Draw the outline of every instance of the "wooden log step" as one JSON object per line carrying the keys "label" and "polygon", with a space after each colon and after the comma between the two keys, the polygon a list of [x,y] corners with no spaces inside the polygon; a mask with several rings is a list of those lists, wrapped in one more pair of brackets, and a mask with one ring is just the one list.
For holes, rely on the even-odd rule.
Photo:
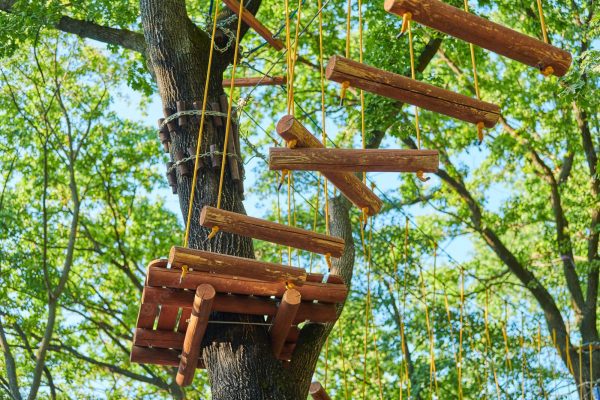
{"label": "wooden log step", "polygon": [[290,330],[294,322],[301,303],[301,295],[296,289],[287,289],[283,296],[280,304],[276,313],[269,331],[273,355],[277,358],[279,358]]}
{"label": "wooden log step", "polygon": [[306,271],[302,268],[283,266],[283,265],[217,253],[175,246],[173,246],[170,251],[169,262],[173,267],[182,267],[185,265],[195,270],[238,277],[246,277],[265,281],[276,282],[290,282],[297,285],[301,285],[306,279]]}
{"label": "wooden log step", "polygon": [[[323,175],[335,186],[354,204],[361,209],[367,209],[368,215],[374,215],[378,213],[382,206],[382,202],[358,177],[351,173],[345,172],[324,172]],[[278,134],[288,142],[295,141],[296,147],[303,148],[321,148],[325,146],[314,136],[292,115],[286,115],[278,122],[276,130]]]}
{"label": "wooden log step", "polygon": [[525,64],[539,69],[543,71],[548,67],[552,67],[552,73],[557,76],[564,76],[571,65],[572,57],[570,53],[532,37],[467,12],[438,0],[385,0],[384,7],[386,11],[402,16],[409,11],[413,20],[427,26]]}
{"label": "wooden log step", "polygon": [[[276,86],[285,85],[287,82],[287,77],[283,76],[268,77],[254,77],[236,78],[234,81],[234,87],[244,87],[267,86]],[[227,78],[222,80],[222,85],[225,89],[231,86],[231,79]]]}
{"label": "wooden log step", "polygon": [[[282,41],[273,37],[274,36],[269,29],[264,26],[256,17],[243,7],[242,16],[242,20],[248,25],[252,28],[262,37],[274,48],[278,51],[283,50],[285,46]],[[240,3],[236,0],[223,0],[224,3],[235,13],[239,15],[240,7]]]}
{"label": "wooden log step", "polygon": [[500,108],[496,105],[453,92],[397,74],[378,69],[340,56],[333,56],[329,61],[325,71],[327,79],[340,83],[349,82],[350,86],[365,90],[382,96],[391,98],[429,110],[475,124],[482,122],[488,128],[494,127],[500,117]]}
{"label": "wooden log step", "polygon": [[309,393],[313,399],[314,400],[331,400],[331,399],[325,391],[321,384],[318,382],[314,382],[310,385],[309,392]]}
{"label": "wooden log step", "polygon": [[207,284],[202,284],[196,290],[193,302],[190,321],[186,331],[176,380],[177,384],[181,386],[188,386],[192,383],[200,354],[201,344],[205,332],[207,327],[213,303],[216,293],[213,287]]}
{"label": "wooden log step", "polygon": [[[273,316],[277,314],[278,306],[278,300],[265,297],[250,297],[246,295],[238,295],[222,293],[217,293],[213,303],[213,311],[216,312]],[[153,287],[145,286],[142,296],[142,304],[149,305],[162,304],[160,305],[186,309],[191,307],[194,300],[194,292],[187,290]],[[320,303],[314,303],[307,301],[303,301],[300,306],[295,319],[301,322],[308,321],[319,323],[334,322],[337,318],[336,309],[334,304]]]}
{"label": "wooden log step", "polygon": [[343,239],[277,223],[241,214],[223,210],[208,206],[206,206],[201,210],[200,220],[200,224],[208,228],[212,228],[218,226],[220,230],[239,235],[253,238],[322,254],[329,254],[334,257],[340,257],[343,253],[345,245]]}
{"label": "wooden log step", "polygon": [[[185,278],[181,280],[181,270],[157,266],[151,266],[148,271],[147,280],[147,286],[194,290],[199,284],[210,283],[218,293],[230,293],[243,295],[270,296],[281,298],[286,289],[284,283],[274,282],[267,282],[245,277],[234,277],[227,275],[211,274],[199,271],[189,271]],[[316,300],[323,303],[340,303],[344,301],[348,293],[348,288],[343,284],[336,284],[307,281],[301,286],[296,287],[305,301],[311,301]]]}
{"label": "wooden log step", "polygon": [[334,172],[338,171],[351,172],[423,172],[432,173],[438,171],[439,161],[438,150],[408,150],[386,149],[357,149],[311,148],[290,149],[286,148],[270,148],[269,170],[302,170],[326,172]]}
{"label": "wooden log step", "polygon": [[[180,352],[176,350],[156,348],[149,348],[134,345],[131,350],[130,359],[131,362],[146,364],[151,364],[169,366],[177,367],[180,362]],[[205,365],[202,359],[198,358],[197,369],[204,369]]]}

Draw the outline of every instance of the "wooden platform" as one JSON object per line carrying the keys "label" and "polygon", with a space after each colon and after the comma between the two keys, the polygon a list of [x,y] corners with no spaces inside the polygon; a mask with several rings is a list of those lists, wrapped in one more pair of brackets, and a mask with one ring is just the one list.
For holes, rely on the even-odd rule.
{"label": "wooden platform", "polygon": [[269,169],[274,170],[305,170],[325,172],[415,172],[434,173],[438,171],[439,163],[439,154],[437,150],[372,149],[309,148],[289,149],[285,148],[270,148]]}
{"label": "wooden platform", "polygon": [[438,0],[385,0],[384,7],[386,11],[402,16],[409,11],[412,19],[422,24],[478,46],[544,71],[548,67],[552,67],[552,73],[557,76],[564,76],[572,63],[572,57],[570,53],[532,37],[518,32],[450,5]]}
{"label": "wooden platform", "polygon": [[277,223],[211,207],[205,206],[202,210],[200,218],[200,225],[210,228],[218,226],[220,230],[236,234],[283,245],[297,248],[321,254],[328,254],[334,257],[341,257],[343,253],[345,245],[343,239]]}
{"label": "wooden platform", "polygon": [[[374,215],[378,213],[382,206],[382,202],[356,175],[346,172],[324,172],[323,175],[354,204],[362,210],[366,209],[369,215]],[[296,119],[290,115],[286,115],[277,124],[277,133],[289,143],[293,141],[296,148],[324,148],[323,144],[314,136]]]}
{"label": "wooden platform", "polygon": [[[181,280],[181,269],[174,267],[168,268],[168,260],[154,260],[149,264],[135,331],[131,356],[131,362],[173,366],[179,366],[178,384],[186,385],[191,383],[190,369],[205,367],[200,352],[194,353],[194,346],[185,346],[186,336],[201,344],[202,335],[194,334],[210,324],[209,320],[203,317],[202,301],[210,303],[209,312],[230,313],[263,316],[265,323],[271,320],[270,335],[274,353],[279,360],[291,360],[299,332],[297,325],[303,322],[324,323],[336,321],[337,315],[336,305],[346,300],[348,289],[340,277],[331,275],[324,284],[322,274],[307,274],[303,285],[290,289],[282,282],[263,281],[239,276],[192,270]],[[215,289],[213,297],[209,288]],[[192,311],[192,305],[199,307]],[[181,358],[182,350],[186,357]]]}
{"label": "wooden platform", "polygon": [[[262,37],[274,48],[278,51],[285,49],[284,43],[280,40],[273,37],[274,36],[269,29],[262,24],[256,17],[244,8],[242,14],[242,20],[248,25]],[[223,0],[227,7],[231,9],[234,12],[239,15],[240,3],[236,0]]]}
{"label": "wooden platform", "polygon": [[401,75],[389,72],[339,56],[332,56],[326,68],[326,78],[339,83],[349,82],[350,86],[383,96],[391,98],[429,110],[475,124],[482,122],[488,128],[494,127],[500,117],[500,108],[496,105],[453,92],[425,83],[414,80]]}

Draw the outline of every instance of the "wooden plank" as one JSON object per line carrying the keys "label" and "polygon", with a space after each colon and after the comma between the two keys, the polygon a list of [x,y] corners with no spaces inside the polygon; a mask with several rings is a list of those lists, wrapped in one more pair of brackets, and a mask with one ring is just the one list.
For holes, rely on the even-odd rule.
{"label": "wooden plank", "polygon": [[[234,81],[234,87],[244,87],[267,86],[274,86],[285,85],[287,82],[287,78],[284,76],[280,76],[270,77],[264,76],[266,77],[252,77],[236,78]],[[222,84],[223,88],[229,88],[231,84],[231,79],[227,78],[228,79],[223,79]]]}
{"label": "wooden plank", "polygon": [[139,309],[136,327],[140,328],[144,328],[151,329],[154,327],[154,323],[159,310],[157,304],[141,304]]}
{"label": "wooden plank", "polygon": [[182,308],[182,312],[178,323],[177,331],[180,332],[185,332],[187,329],[191,315],[192,308]]}
{"label": "wooden plank", "polygon": [[331,400],[331,399],[325,391],[321,384],[318,382],[312,382],[309,389],[309,394],[311,395],[314,400]]}
{"label": "wooden plank", "polygon": [[[264,26],[254,15],[244,8],[242,12],[242,19],[245,23],[251,27],[262,37],[274,48],[278,51],[283,50],[285,46],[281,40],[275,39],[269,29]],[[240,7],[240,3],[236,0],[223,0],[224,3],[234,12],[239,15]]]}
{"label": "wooden plank", "polygon": [[165,331],[137,328],[134,333],[133,344],[137,346],[159,348],[182,350],[185,334],[180,332]]}
{"label": "wooden plank", "polygon": [[307,148],[292,149],[286,148],[270,148],[269,170],[302,170],[326,172],[334,172],[338,171],[351,172],[425,172],[432,173],[438,171],[439,161],[438,151],[434,150],[369,149]]}
{"label": "wooden plank", "polygon": [[460,39],[536,68],[543,70],[547,67],[552,67],[554,75],[559,76],[565,75],[571,65],[572,57],[570,53],[532,37],[467,12],[438,0],[385,0],[384,7],[386,11],[402,16],[407,12],[411,13],[412,19],[422,24]]}
{"label": "wooden plank", "polygon": [[289,332],[296,317],[301,301],[301,295],[296,289],[287,289],[283,296],[270,328],[269,332],[271,340],[272,351],[275,357],[279,358],[281,352]]}
{"label": "wooden plank", "polygon": [[176,381],[179,386],[188,386],[192,383],[200,352],[201,343],[208,324],[214,298],[216,293],[213,287],[207,284],[202,284],[196,289],[195,298],[193,302],[192,312],[190,320],[185,336]]}
{"label": "wooden plank", "polygon": [[339,83],[349,82],[350,86],[365,90],[376,94],[394,99],[468,122],[476,124],[483,122],[486,127],[490,128],[496,125],[500,117],[500,108],[496,105],[453,92],[397,74],[378,69],[340,56],[332,56],[326,68],[326,78]]}
{"label": "wooden plank", "polygon": [[[236,313],[254,315],[263,315],[272,316],[276,315],[278,308],[278,300],[265,297],[260,297],[217,293],[213,303],[213,311],[227,313]],[[190,309],[194,298],[194,292],[186,290],[166,288],[150,287],[145,287],[142,300],[143,304],[159,304],[186,309]],[[300,321],[305,321],[309,320],[318,323],[323,323],[335,321],[337,319],[336,308],[334,304],[324,303],[314,303],[307,301],[303,301],[296,315],[296,319]]]}
{"label": "wooden plank", "polygon": [[160,308],[160,312],[158,317],[157,328],[159,330],[165,330],[174,331],[177,320],[177,318],[179,311],[179,307],[174,307],[167,305],[162,305]]}
{"label": "wooden plank", "polygon": [[[281,297],[285,291],[285,284],[276,282],[265,282],[250,278],[213,274],[197,271],[189,271],[185,278],[181,280],[181,271],[177,269],[170,269],[158,267],[151,267],[148,274],[148,286],[195,290],[197,286],[203,283],[208,283],[215,287],[216,291],[220,293],[231,293],[243,295],[270,296]],[[344,301],[348,293],[348,288],[341,284],[325,284],[318,282],[305,282],[305,285],[295,287],[301,294],[303,299],[307,301],[316,300],[323,303],[340,303]]]}
{"label": "wooden plank", "polygon": [[[380,210],[383,203],[358,177],[351,173],[343,172],[328,172],[322,174],[334,185],[354,204],[359,208],[368,210],[368,215],[376,215]],[[296,147],[303,148],[321,148],[325,146],[314,136],[296,119],[291,115],[286,115],[278,122],[276,130],[278,134],[287,141],[296,141]]]}
{"label": "wooden plank", "polygon": [[208,206],[205,206],[202,210],[200,218],[200,224],[209,228],[216,226],[221,230],[232,233],[253,238],[322,254],[329,254],[334,257],[341,257],[345,246],[343,239],[277,223],[241,214],[223,210]]}
{"label": "wooden plank", "polygon": [[283,265],[217,253],[175,246],[173,246],[170,251],[169,262],[173,267],[181,267],[185,265],[195,270],[226,275],[241,277],[247,277],[260,280],[274,282],[290,282],[297,285],[301,285],[306,279],[306,271],[302,268],[283,266]]}
{"label": "wooden plank", "polygon": [[[146,364],[151,364],[177,367],[180,362],[180,352],[176,350],[156,348],[149,348],[134,345],[131,350],[130,359],[131,362]],[[197,369],[205,368],[205,365],[202,359],[198,359]]]}

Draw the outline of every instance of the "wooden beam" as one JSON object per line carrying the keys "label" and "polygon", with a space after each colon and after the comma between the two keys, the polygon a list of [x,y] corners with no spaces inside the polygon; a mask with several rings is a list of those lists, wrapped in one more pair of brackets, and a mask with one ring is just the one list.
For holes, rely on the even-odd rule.
{"label": "wooden beam", "polygon": [[325,391],[321,384],[318,382],[313,382],[310,386],[309,390],[309,394],[311,395],[314,400],[331,400],[331,399]]}
{"label": "wooden beam", "polygon": [[205,227],[212,228],[217,225],[221,230],[239,235],[253,238],[322,254],[329,254],[334,257],[341,257],[343,253],[345,245],[343,239],[281,224],[241,214],[223,210],[212,207],[206,206],[202,209],[200,217],[200,224]]}
{"label": "wooden beam", "polygon": [[171,331],[151,330],[153,329],[136,328],[133,339],[133,344],[137,346],[159,348],[173,349],[180,350],[183,348],[183,344],[185,337],[185,333]]}
{"label": "wooden beam", "polygon": [[[267,316],[276,316],[278,308],[277,306],[278,300],[269,298],[240,295],[221,293],[217,293],[213,302],[213,311],[217,312]],[[142,298],[142,303],[149,305],[158,305],[174,307],[186,309],[191,307],[191,305],[194,300],[194,293],[186,290],[146,286],[143,291]],[[295,318],[301,322],[308,321],[319,323],[333,322],[337,319],[336,308],[334,304],[322,303],[324,304],[305,301],[301,304]]]}
{"label": "wooden beam", "polygon": [[349,149],[327,148],[301,148],[297,149],[279,148],[270,148],[269,170],[304,170],[326,172],[334,172],[338,171],[351,172],[423,172],[432,173],[438,171],[439,161],[438,150],[409,150],[387,149]]}
{"label": "wooden beam", "polygon": [[350,86],[365,90],[382,96],[394,99],[468,122],[476,124],[481,122],[488,128],[494,127],[500,117],[500,108],[496,105],[453,92],[397,74],[378,69],[340,56],[333,56],[329,61],[325,71],[327,79],[340,83],[349,82]]}
{"label": "wooden beam", "polygon": [[193,303],[191,316],[185,336],[176,381],[179,386],[188,386],[192,383],[200,352],[201,342],[207,327],[209,318],[212,308],[213,301],[216,293],[213,287],[207,284],[202,284],[196,289],[195,298]]}
{"label": "wooden beam", "polygon": [[[234,279],[230,276],[226,275],[213,274],[197,271],[189,271],[185,278],[181,281],[181,271],[177,269],[170,269],[162,267],[154,266],[149,269],[147,280],[149,286],[194,290],[199,285],[203,283],[210,283],[218,293],[231,293],[243,295],[266,296],[274,296],[280,298],[285,291],[285,284],[278,282],[265,282],[250,278],[240,277]],[[315,300],[325,303],[340,303],[344,301],[348,293],[348,288],[343,284],[336,284],[306,281],[302,286],[296,287],[306,302]]]}
{"label": "wooden beam", "polygon": [[525,64],[543,70],[552,66],[554,76],[564,76],[571,65],[572,57],[570,53],[532,37],[518,32],[450,5],[438,0],[385,0],[384,7],[386,11],[402,16],[409,11],[413,20],[432,28]]}
{"label": "wooden beam", "polygon": [[[151,364],[169,366],[177,367],[180,362],[180,351],[169,349],[143,347],[134,345],[131,350],[130,359],[131,362],[146,364]],[[202,369],[206,367],[202,359],[198,359],[197,368]]]}
{"label": "wooden beam", "polygon": [[301,301],[301,295],[296,289],[288,289],[284,294],[269,331],[271,342],[272,350],[275,357],[279,358],[287,337],[296,317]]}
{"label": "wooden beam", "polygon": [[[327,172],[322,174],[334,185],[354,204],[359,208],[368,210],[368,215],[374,215],[378,213],[382,206],[382,201],[356,176],[350,173],[344,172]],[[325,146],[314,136],[296,119],[291,115],[286,115],[278,122],[276,130],[278,134],[288,142],[295,141],[296,147],[303,148],[321,148]]]}
{"label": "wooden beam", "polygon": [[259,280],[274,282],[290,282],[294,284],[301,285],[306,279],[306,271],[302,268],[283,266],[283,265],[217,253],[175,246],[173,246],[170,251],[169,262],[173,267],[182,267],[185,265],[195,270],[237,277],[247,277]]}
{"label": "wooden beam", "polygon": [[[236,78],[234,81],[234,87],[244,87],[267,86],[278,86],[287,84],[287,78],[284,76],[280,76],[270,77],[264,76],[266,77],[254,77]],[[229,88],[231,84],[231,79],[227,78],[228,79],[223,79],[222,84],[223,88]]]}
{"label": "wooden beam", "polygon": [[[274,38],[274,36],[269,29],[264,26],[254,15],[250,13],[247,9],[243,8],[242,15],[242,20],[248,25],[252,28],[262,37],[274,48],[278,51],[282,51],[285,47],[282,41]],[[227,7],[231,9],[235,13],[239,15],[240,7],[240,3],[236,0],[223,0]]]}

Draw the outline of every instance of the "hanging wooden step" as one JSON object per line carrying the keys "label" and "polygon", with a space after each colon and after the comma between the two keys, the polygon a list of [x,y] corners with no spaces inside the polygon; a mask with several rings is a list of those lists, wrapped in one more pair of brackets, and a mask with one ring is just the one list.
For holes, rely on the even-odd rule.
{"label": "hanging wooden step", "polygon": [[313,399],[314,400],[331,400],[331,399],[326,392],[322,386],[319,382],[314,382],[310,385],[309,392],[309,393]]}
{"label": "hanging wooden step", "polygon": [[206,205],[202,210],[200,217],[200,225],[210,228],[218,226],[219,230],[253,238],[309,251],[321,254],[329,254],[333,257],[341,257],[343,253],[345,245],[343,239],[273,222],[211,207]]}
{"label": "hanging wooden step", "polygon": [[[183,385],[191,383],[194,369],[205,367],[201,354],[201,340],[207,325],[212,322],[208,318],[212,312],[263,316],[265,323],[271,323],[270,334],[274,349],[281,361],[289,361],[294,353],[299,334],[298,324],[305,322],[318,323],[331,323],[336,321],[338,304],[344,302],[349,290],[339,276],[329,275],[323,284],[323,274],[308,274],[304,284],[289,290],[283,282],[263,281],[223,274],[192,270],[181,280],[181,269],[169,266],[168,260],[155,260],[149,264],[131,351],[131,362],[179,367],[177,382]],[[178,318],[172,319],[170,325],[158,325],[162,312],[174,309]]]}
{"label": "hanging wooden step", "polygon": [[339,171],[350,172],[418,172],[433,173],[438,171],[439,161],[438,150],[409,150],[387,149],[349,149],[327,148],[270,148],[269,170],[302,170],[326,172],[335,172]]}
{"label": "hanging wooden step", "polygon": [[[244,8],[243,9],[242,16],[242,20],[262,37],[274,48],[278,51],[282,51],[285,47],[282,41],[278,39],[274,38],[274,36],[269,29],[264,26],[254,15]],[[223,0],[227,7],[235,13],[239,15],[240,7],[240,3],[236,0]]]}
{"label": "hanging wooden step", "polygon": [[339,83],[349,82],[350,86],[407,103],[468,122],[476,124],[482,122],[488,128],[493,127],[498,121],[500,117],[500,108],[496,105],[453,92],[397,74],[385,71],[339,56],[332,56],[326,68],[326,78]]}
{"label": "hanging wooden step", "polygon": [[219,274],[233,275],[239,277],[246,277],[264,281],[279,282],[289,282],[300,286],[306,279],[306,271],[302,268],[290,267],[272,263],[217,253],[175,246],[172,246],[169,256],[169,262],[172,266],[181,268],[185,266],[195,270]]}
{"label": "hanging wooden step", "polygon": [[[358,177],[351,173],[345,172],[324,172],[323,175],[334,185],[354,204],[361,209],[366,209],[369,215],[374,215],[378,213],[382,206],[382,202]],[[314,136],[296,119],[290,115],[286,115],[278,122],[276,130],[278,134],[289,143],[291,142],[295,143],[295,147],[302,148],[323,148],[323,144]]]}
{"label": "hanging wooden step", "polygon": [[407,12],[411,13],[411,18],[420,23],[434,29],[458,38],[543,71],[550,66],[554,75],[559,76],[565,75],[573,61],[570,53],[532,37],[467,12],[438,0],[385,0],[384,7],[386,11],[402,16]]}
{"label": "hanging wooden step", "polygon": [[[258,77],[236,78],[234,81],[234,87],[244,87],[267,86],[279,86],[287,84],[287,78],[284,76],[268,77],[264,77]],[[227,78],[228,79],[223,79],[222,84],[223,88],[229,88],[231,85],[231,79]]]}

